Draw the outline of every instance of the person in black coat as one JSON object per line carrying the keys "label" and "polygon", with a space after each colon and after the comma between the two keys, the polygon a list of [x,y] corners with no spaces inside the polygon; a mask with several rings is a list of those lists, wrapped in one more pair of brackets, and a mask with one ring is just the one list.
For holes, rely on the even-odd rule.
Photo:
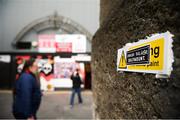
{"label": "person in black coat", "polygon": [[35,77],[35,72],[36,74],[38,68],[37,63],[35,60],[36,59],[31,59],[27,61],[26,61],[21,74],[19,78],[15,81],[15,86],[13,94],[13,114],[16,119],[32,119],[30,120],[36,119],[36,115],[37,111],[39,108],[41,102],[41,98],[42,94],[41,93],[39,81],[38,82],[36,75]]}
{"label": "person in black coat", "polygon": [[72,88],[72,93],[71,97],[70,102],[71,107],[73,107],[74,103],[74,99],[75,93],[77,93],[79,102],[80,103],[84,102],[82,101],[81,92],[81,86],[82,82],[79,74],[79,69],[75,69],[77,70],[71,75],[72,85],[73,83]]}

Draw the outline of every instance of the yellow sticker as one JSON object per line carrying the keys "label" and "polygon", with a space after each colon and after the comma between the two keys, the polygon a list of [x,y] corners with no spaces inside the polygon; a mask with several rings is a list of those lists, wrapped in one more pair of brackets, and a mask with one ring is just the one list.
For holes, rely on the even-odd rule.
{"label": "yellow sticker", "polygon": [[125,55],[123,50],[120,58],[119,67],[121,69],[126,69],[127,67]]}
{"label": "yellow sticker", "polygon": [[132,70],[163,70],[164,62],[163,57],[164,59],[164,38],[161,38],[159,39],[145,43],[141,44],[140,45],[129,48],[128,52],[130,50],[137,49],[137,48],[145,46],[150,45],[150,52],[149,50],[150,56],[150,60],[149,64],[143,65],[129,65],[128,64],[127,69]]}

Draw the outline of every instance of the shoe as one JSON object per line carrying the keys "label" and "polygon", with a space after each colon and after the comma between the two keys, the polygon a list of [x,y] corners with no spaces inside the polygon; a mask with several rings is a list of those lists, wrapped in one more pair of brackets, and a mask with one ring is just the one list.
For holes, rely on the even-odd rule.
{"label": "shoe", "polygon": [[70,109],[74,108],[73,107],[73,105],[70,105]]}

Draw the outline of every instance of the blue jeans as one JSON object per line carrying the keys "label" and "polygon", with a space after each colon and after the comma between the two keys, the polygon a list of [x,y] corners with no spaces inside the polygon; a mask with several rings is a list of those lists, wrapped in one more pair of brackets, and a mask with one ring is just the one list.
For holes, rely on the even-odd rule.
{"label": "blue jeans", "polygon": [[74,106],[72,105],[74,105],[74,101],[75,93],[77,93],[78,97],[79,103],[82,103],[81,90],[81,88],[73,88],[72,91],[72,93],[70,101],[70,105]]}

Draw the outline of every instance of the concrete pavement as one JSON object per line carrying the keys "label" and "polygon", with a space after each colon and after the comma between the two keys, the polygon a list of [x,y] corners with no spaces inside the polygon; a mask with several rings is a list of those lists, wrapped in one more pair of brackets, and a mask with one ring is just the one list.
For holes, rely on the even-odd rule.
{"label": "concrete pavement", "polygon": [[[45,92],[42,98],[42,100],[40,108],[38,112],[37,117],[41,119],[93,119],[93,112],[92,101],[93,103],[92,96],[92,92],[90,91],[83,91],[82,94],[83,100],[83,104],[78,104],[77,94],[75,97],[75,104],[73,108],[70,108],[69,103],[71,92],[72,91],[58,91],[56,92]],[[11,91],[0,91],[0,119],[12,119],[13,117],[11,110],[12,102],[12,95]]]}

